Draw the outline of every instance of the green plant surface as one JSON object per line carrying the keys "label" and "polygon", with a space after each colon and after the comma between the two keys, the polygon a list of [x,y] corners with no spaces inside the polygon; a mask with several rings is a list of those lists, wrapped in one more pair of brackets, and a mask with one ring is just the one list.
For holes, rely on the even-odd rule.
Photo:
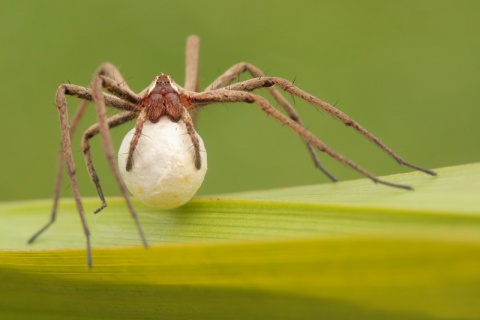
{"label": "green plant surface", "polygon": [[[384,177],[391,181],[412,184],[416,191],[397,190],[374,184],[365,179],[330,184],[254,192],[196,199],[179,209],[159,211],[136,204],[151,247],[147,250],[139,246],[140,240],[122,199],[109,198],[109,205],[100,215],[87,214],[92,235],[94,268],[86,268],[85,241],[73,201],[69,199],[62,200],[57,223],[32,245],[25,244],[28,237],[47,220],[51,201],[6,202],[0,205],[0,319],[7,319],[155,319],[401,319],[480,319],[480,163],[440,169],[438,178],[415,173]],[[90,197],[85,202],[87,212],[92,212],[100,202]]]}

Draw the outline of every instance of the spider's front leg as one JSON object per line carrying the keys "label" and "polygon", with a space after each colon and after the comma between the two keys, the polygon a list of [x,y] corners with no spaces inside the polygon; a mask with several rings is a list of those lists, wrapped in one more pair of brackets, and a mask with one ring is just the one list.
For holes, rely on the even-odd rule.
{"label": "spider's front leg", "polygon": [[[66,85],[61,85],[57,91],[56,96],[56,103],[59,113],[62,138],[61,144],[62,146],[63,159],[65,159],[67,170],[72,188],[77,209],[79,213],[86,239],[87,257],[87,266],[92,267],[91,247],[90,240],[90,232],[87,223],[85,213],[82,202],[76,177],[76,170],[72,152],[71,139],[71,133],[70,124],[68,120],[68,115],[67,104],[65,96],[67,89]],[[30,244],[32,242],[55,221],[55,214],[52,214],[51,221],[34,235],[29,241]]]}
{"label": "spider's front leg", "polygon": [[309,143],[316,147],[318,150],[327,154],[338,161],[343,163],[376,183],[399,188],[411,190],[412,187],[405,185],[397,184],[382,180],[335,151],[329,147],[312,133],[276,109],[263,97],[244,91],[234,91],[226,89],[218,89],[218,90],[192,94],[190,99],[194,107],[204,106],[212,103],[231,102],[238,102],[255,103],[264,112],[271,116],[279,122],[287,126],[299,135]]}
{"label": "spider's front leg", "polygon": [[[34,234],[29,239],[27,243],[32,244],[36,239],[36,238],[46,230],[55,222],[56,218],[57,212],[60,196],[61,185],[64,171],[65,159],[63,149],[63,144],[61,140],[60,144],[60,148],[58,152],[56,176],[54,186],[53,199],[53,203],[50,215],[50,218],[46,225],[45,225]],[[77,109],[73,118],[71,122],[69,131],[70,137],[72,137],[89,102],[88,100],[82,100]]]}
{"label": "spider's front leg", "polygon": [[[71,143],[71,137],[89,101],[96,100],[102,102],[96,103],[99,115],[99,129],[101,131],[100,126],[109,126],[105,113],[105,104],[114,108],[131,112],[137,112],[137,106],[130,101],[126,101],[119,98],[102,92],[102,76],[98,76],[94,82],[93,90],[88,88],[70,84],[62,84],[57,91],[56,96],[56,104],[59,112],[62,136],[61,145],[62,152],[59,156],[59,163],[57,173],[57,179],[55,187],[54,199],[54,203],[49,222],[30,238],[28,242],[32,243],[35,239],[52,225],[56,218],[56,216],[63,163],[67,165],[67,170],[73,191],[76,204],[82,223],[87,243],[87,263],[91,268],[92,264],[90,238],[90,232],[86,221],[84,209],[82,204],[77,180],[75,174],[75,166]],[[73,96],[85,100],[81,104],[71,125],[68,120],[68,112],[67,108],[66,95]],[[137,219],[135,220],[145,246],[147,246],[145,238]],[[132,215],[136,218],[136,213],[129,202]],[[118,91],[117,87],[114,82],[112,91]],[[130,95],[127,93],[123,98]],[[124,194],[128,195],[125,189]],[[108,79],[105,83],[109,84]]]}
{"label": "spider's front leg", "polygon": [[[93,78],[96,82],[101,83],[101,88],[102,88],[112,93],[117,97],[126,101],[118,108],[124,110],[132,110],[125,112],[131,115],[123,114],[118,121],[115,116],[111,118],[113,126],[117,126],[133,119],[136,116],[134,110],[136,110],[139,98],[133,91],[131,91],[120,72],[112,63],[104,63],[96,71]],[[102,191],[99,178],[94,168],[89,146],[88,140],[92,137],[100,132],[99,125],[98,123],[86,131],[82,140],[82,147],[88,171],[92,181],[95,185],[97,192],[102,204],[94,213],[97,213],[107,206],[105,198]],[[111,128],[110,119],[106,120],[110,129]],[[93,88],[93,79],[92,81],[92,90]],[[73,121],[77,120],[76,116]],[[97,90],[102,90],[97,88]]]}
{"label": "spider's front leg", "polygon": [[[130,102],[136,104],[136,96],[131,90],[118,69],[112,64],[107,62],[99,66],[95,72],[93,77],[100,76],[103,78],[102,84],[106,90],[111,92],[117,96],[121,97]],[[56,219],[57,212],[65,161],[63,149],[64,149],[62,141],[60,144],[60,150],[58,154],[56,177],[54,185],[53,199],[53,203],[49,222],[29,239],[28,243],[34,242],[36,238],[53,224]],[[69,132],[71,138],[74,134],[89,103],[92,100],[91,93],[85,88],[73,85],[65,85],[64,94],[75,96],[83,99],[78,106],[73,118],[70,123]],[[107,101],[111,106],[122,109],[134,108],[134,106],[124,107],[121,101],[109,99]],[[99,191],[99,181],[95,182],[91,174],[92,179],[96,185]],[[101,188],[99,194],[103,204],[105,201],[101,195]]]}
{"label": "spider's front leg", "polygon": [[[49,221],[32,236],[27,243],[32,243],[45,231],[54,223],[56,219],[62,176],[65,164],[67,164],[67,169],[79,212],[87,239],[87,250],[88,260],[91,264],[91,256],[89,246],[89,233],[84,216],[84,211],[80,199],[77,181],[75,177],[75,166],[72,155],[71,138],[89,102],[93,100],[91,89],[71,84],[61,84],[56,93],[56,105],[59,112],[62,138],[60,143],[61,149],[58,156],[57,172],[54,191],[53,205]],[[135,110],[136,106],[130,103],[108,94],[101,93],[107,105],[117,109],[128,110]],[[67,106],[66,95],[74,96],[82,100],[71,123],[69,123]]]}
{"label": "spider's front leg", "polygon": [[302,99],[311,104],[325,111],[348,126],[352,127],[367,139],[373,142],[381,149],[393,158],[400,164],[425,173],[435,176],[437,174],[431,170],[427,169],[406,161],[398,155],[390,148],[379,139],[343,112],[335,107],[325,102],[302,90],[289,81],[281,78],[271,77],[266,77],[262,78],[257,78],[233,84],[228,89],[250,92],[263,87],[269,87],[275,85],[287,92]]}
{"label": "spider's front leg", "polygon": [[138,218],[138,215],[130,199],[129,194],[118,168],[115,159],[115,154],[109,130],[109,124],[107,119],[105,101],[102,91],[102,86],[103,80],[101,76],[93,78],[92,83],[92,97],[96,107],[98,120],[98,127],[107,161],[114,175],[120,190],[125,200],[131,215],[137,227],[138,231],[145,248],[147,248],[148,244],[145,235]]}
{"label": "spider's front leg", "polygon": [[[244,62],[240,62],[231,67],[208,86],[205,91],[209,91],[219,89],[219,88],[232,89],[232,82],[236,79],[243,73],[248,72],[253,78],[267,78],[264,72],[254,65]],[[299,114],[284,96],[275,88],[270,85],[265,85],[266,89],[275,100],[286,112],[291,119],[303,127],[304,126]],[[335,182],[339,180],[336,177],[323,167],[313,146],[305,140],[307,148],[316,167],[321,171],[331,180]]]}

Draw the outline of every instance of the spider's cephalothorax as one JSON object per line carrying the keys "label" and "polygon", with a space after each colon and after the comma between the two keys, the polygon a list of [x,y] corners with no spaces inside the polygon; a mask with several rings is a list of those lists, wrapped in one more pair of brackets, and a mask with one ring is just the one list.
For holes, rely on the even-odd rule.
{"label": "spider's cephalothorax", "polygon": [[141,108],[145,109],[148,120],[154,123],[158,122],[162,116],[167,116],[172,122],[178,122],[183,116],[185,112],[187,112],[185,108],[180,101],[180,95],[178,87],[169,75],[159,74],[154,80],[149,88],[148,88],[146,96],[140,101]]}
{"label": "spider's cephalothorax", "polygon": [[[95,73],[90,88],[69,84],[61,84],[56,93],[56,105],[59,112],[62,134],[62,151],[59,155],[59,163],[55,188],[53,208],[50,221],[28,240],[32,242],[55,221],[64,166],[65,163],[87,241],[87,264],[91,266],[90,232],[86,220],[78,186],[71,142],[71,137],[90,100],[95,103],[98,118],[98,122],[87,129],[82,138],[82,148],[90,176],[95,185],[102,204],[95,212],[95,214],[107,206],[91,157],[89,140],[96,135],[100,134],[107,159],[145,246],[147,242],[129,195],[114,158],[115,152],[112,145],[109,129],[137,119],[128,148],[128,156],[124,163],[125,175],[137,175],[132,168],[139,140],[142,136],[142,130],[165,122],[175,128],[185,137],[185,129],[188,136],[186,143],[192,143],[187,149],[194,152],[186,164],[173,160],[168,162],[177,166],[170,174],[177,176],[188,165],[193,175],[206,168],[206,163],[202,163],[200,151],[201,144],[194,128],[194,121],[189,115],[210,104],[242,102],[255,105],[272,118],[294,131],[304,141],[316,167],[334,181],[338,180],[322,166],[316,151],[326,154],[356,171],[376,183],[403,189],[412,189],[410,186],[387,181],[377,177],[337,152],[328,146],[304,126],[297,111],[292,105],[280,92],[281,91],[298,98],[326,112],[349,126],[375,144],[399,163],[434,176],[435,172],[405,161],[380,140],[342,111],[295,86],[292,82],[282,78],[268,77],[258,68],[250,64],[243,62],[234,65],[216,79],[202,92],[198,92],[198,60],[199,40],[198,36],[191,36],[187,39],[186,62],[187,62],[185,88],[176,84],[168,75],[162,74],[158,75],[148,88],[137,95],[130,89],[117,68],[109,63],[102,64]],[[72,121],[68,119],[66,95],[78,97],[83,100]],[[156,156],[169,156],[167,152],[153,153],[146,147],[142,155],[144,162],[157,166]],[[254,92],[260,89],[266,89],[285,114],[273,106],[271,102]],[[243,72],[247,72],[254,78],[241,82],[233,83]],[[108,118],[106,110],[107,106],[123,111]],[[145,197],[154,196],[155,190],[148,194],[142,193]],[[148,176],[150,167],[141,172]],[[187,182],[191,179],[187,176],[180,181]],[[164,188],[170,188],[169,183],[163,183]],[[148,157],[154,157],[153,161],[148,162]],[[178,194],[173,191],[172,198]]]}

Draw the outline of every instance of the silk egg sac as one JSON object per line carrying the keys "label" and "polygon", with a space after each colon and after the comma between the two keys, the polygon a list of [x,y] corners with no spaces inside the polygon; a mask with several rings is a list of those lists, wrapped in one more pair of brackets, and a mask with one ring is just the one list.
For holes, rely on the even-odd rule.
{"label": "silk egg sac", "polygon": [[128,132],[124,138],[118,153],[118,163],[121,175],[129,191],[137,198],[148,206],[163,209],[176,208],[188,202],[196,193],[203,181],[207,170],[207,156],[203,141],[197,133],[200,145],[201,168],[196,170],[194,160],[194,149],[183,120],[176,123],[163,116],[156,124],[146,120],[133,157],[133,166],[130,171],[126,172],[126,164],[130,145],[135,129]]}

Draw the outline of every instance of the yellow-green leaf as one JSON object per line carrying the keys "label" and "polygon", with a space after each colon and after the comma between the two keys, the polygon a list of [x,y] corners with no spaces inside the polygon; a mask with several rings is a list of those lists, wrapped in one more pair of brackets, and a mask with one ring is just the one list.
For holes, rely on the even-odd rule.
{"label": "yellow-green leaf", "polygon": [[[26,244],[27,238],[48,220],[50,200],[7,203],[0,204],[0,319],[120,319],[124,318],[177,319],[480,319],[480,163],[438,170],[438,178],[415,173],[384,177],[392,181],[413,185],[416,191],[397,190],[373,184],[366,180],[228,195],[194,200],[182,208],[164,211],[150,209],[136,204],[151,247],[147,250],[140,246],[139,237],[122,199],[108,199],[109,206],[98,215],[88,214],[92,237],[94,266],[91,270],[86,267],[85,240],[73,201],[69,199],[62,201],[57,222],[31,246]],[[87,212],[92,212],[99,204],[97,199],[85,199]]]}

